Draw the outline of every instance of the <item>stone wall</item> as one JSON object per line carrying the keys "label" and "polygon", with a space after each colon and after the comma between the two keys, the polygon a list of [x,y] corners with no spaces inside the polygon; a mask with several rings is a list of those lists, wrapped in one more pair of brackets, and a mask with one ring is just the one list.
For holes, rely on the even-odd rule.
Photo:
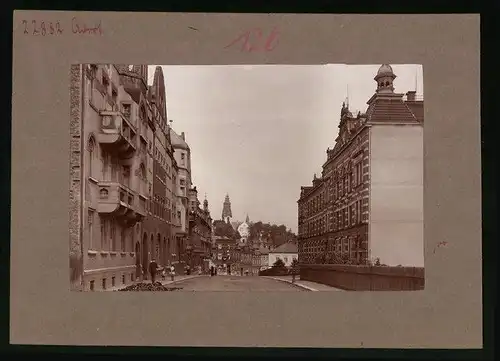
{"label": "stone wall", "polygon": [[424,289],[425,280],[423,267],[396,267],[374,266],[336,265],[316,265],[300,264],[300,279],[324,284],[345,290],[362,291],[399,291],[422,290]]}
{"label": "stone wall", "polygon": [[70,286],[71,290],[82,290],[83,264],[81,246],[81,234],[80,230],[81,224],[81,135],[81,110],[82,104],[81,100],[82,92],[82,78],[81,65],[72,65],[70,71],[70,178],[69,201],[69,256],[70,278]]}

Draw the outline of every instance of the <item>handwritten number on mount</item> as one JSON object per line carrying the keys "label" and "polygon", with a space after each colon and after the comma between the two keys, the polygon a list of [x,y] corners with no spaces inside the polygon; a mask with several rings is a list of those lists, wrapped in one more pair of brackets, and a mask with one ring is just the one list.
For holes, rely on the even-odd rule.
{"label": "handwritten number on mount", "polygon": [[266,39],[263,45],[263,33],[260,28],[256,28],[245,32],[238,37],[226,46],[224,48],[228,48],[243,40],[242,46],[240,50],[248,52],[261,51],[272,51],[277,46],[279,33],[275,28],[270,32]]}
{"label": "handwritten number on mount", "polygon": [[22,20],[24,27],[24,34],[33,35],[42,35],[42,36],[58,34],[62,34],[63,32],[59,21],[54,24],[53,22],[46,22],[42,21],[38,26],[36,19],[31,21],[32,27],[31,34],[29,28],[29,24],[27,20]]}

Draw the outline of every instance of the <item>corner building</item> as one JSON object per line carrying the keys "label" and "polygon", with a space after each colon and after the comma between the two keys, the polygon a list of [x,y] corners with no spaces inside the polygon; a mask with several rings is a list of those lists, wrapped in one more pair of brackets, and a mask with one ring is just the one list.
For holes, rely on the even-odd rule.
{"label": "corner building", "polygon": [[376,92],[368,101],[367,112],[353,115],[345,104],[342,105],[338,135],[333,149],[327,149],[327,157],[320,177],[314,176],[311,186],[302,186],[298,206],[299,262],[304,263],[345,263],[366,264],[378,258],[382,264],[423,267],[423,99],[417,99],[415,90],[400,94],[394,92],[393,82],[396,77],[390,65],[384,63],[379,69],[374,79],[377,84]]}

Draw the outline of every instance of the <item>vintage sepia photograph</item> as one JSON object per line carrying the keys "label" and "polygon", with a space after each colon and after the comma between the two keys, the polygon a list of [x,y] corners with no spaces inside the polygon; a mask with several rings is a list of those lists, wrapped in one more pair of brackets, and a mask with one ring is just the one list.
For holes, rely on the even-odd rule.
{"label": "vintage sepia photograph", "polygon": [[422,66],[417,64],[225,65],[164,65],[76,64],[70,68],[70,125],[69,256],[70,288],[74,291],[289,291],[415,291],[424,289],[423,140],[424,108]]}

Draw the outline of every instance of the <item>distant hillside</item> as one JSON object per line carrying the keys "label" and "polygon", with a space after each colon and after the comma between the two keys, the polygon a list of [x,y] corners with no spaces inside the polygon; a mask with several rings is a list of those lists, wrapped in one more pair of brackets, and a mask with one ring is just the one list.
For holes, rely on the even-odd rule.
{"label": "distant hillside", "polygon": [[251,223],[250,228],[250,239],[254,239],[258,238],[262,231],[262,238],[270,240],[272,244],[276,247],[288,241],[296,241],[296,236],[291,230],[287,230],[286,225],[279,225],[267,223],[259,222]]}
{"label": "distant hillside", "polygon": [[221,220],[214,220],[213,225],[214,235],[216,236],[229,237],[227,238],[239,239],[240,237],[239,233],[229,224]]}

